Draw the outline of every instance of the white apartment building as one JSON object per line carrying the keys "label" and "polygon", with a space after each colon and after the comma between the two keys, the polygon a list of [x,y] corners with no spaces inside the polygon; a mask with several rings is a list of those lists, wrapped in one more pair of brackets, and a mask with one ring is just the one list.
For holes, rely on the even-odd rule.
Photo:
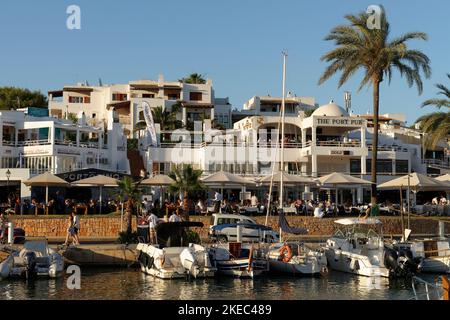
{"label": "white apartment building", "polygon": [[108,121],[106,126],[92,126],[88,124],[83,116],[78,119],[76,124],[69,120],[58,119],[41,113],[46,109],[36,109],[30,108],[22,111],[0,111],[0,185],[20,188],[21,197],[30,197],[30,189],[22,182],[33,176],[47,171],[57,174],[83,169],[90,168],[128,173],[130,169],[128,164],[126,139],[123,135],[123,129],[113,111],[106,112],[105,116]]}
{"label": "white apartment building", "polygon": [[231,127],[231,106],[227,99],[215,98],[214,91],[211,80],[207,80],[205,84],[191,84],[180,81],[167,82],[161,74],[157,80],[135,80],[125,84],[90,86],[86,83],[80,83],[74,86],[66,86],[61,89],[48,92],[50,114],[59,118],[64,118],[69,114],[85,113],[88,123],[95,125],[106,121],[107,110],[113,109],[119,114],[119,121],[124,127],[124,134],[129,137],[137,137],[136,124],[145,120],[142,103],[147,102],[152,109],[160,106],[165,110],[171,111],[172,105],[177,104],[181,107],[176,118],[184,125],[203,119],[214,119],[226,128]]}
{"label": "white apartment building", "polygon": [[[245,104],[242,112],[233,112],[234,125],[232,130],[223,131],[213,130],[208,123],[204,124],[201,132],[177,132],[172,137],[173,143],[161,143],[155,147],[151,147],[143,153],[148,172],[168,173],[174,166],[183,163],[189,163],[207,173],[223,170],[247,176],[261,177],[271,173],[273,165],[280,162],[280,143],[282,138],[278,128],[280,118],[279,109],[281,98],[271,97],[254,97]],[[315,104],[314,98],[288,99],[285,121],[285,144],[284,153],[285,171],[296,174],[317,177],[334,172],[349,173],[370,180],[370,176],[373,126],[371,116],[349,114],[342,108],[333,102],[315,109],[308,118],[304,111],[311,109]],[[389,114],[380,116],[379,147],[377,163],[378,171],[378,184],[398,176],[412,172],[444,174],[450,169],[448,145],[437,152],[442,157],[432,160],[426,159],[422,153],[423,136],[419,130],[404,127],[404,115]],[[434,163],[440,161],[441,167],[430,168],[429,161]],[[362,190],[358,190],[358,199],[362,198]]]}

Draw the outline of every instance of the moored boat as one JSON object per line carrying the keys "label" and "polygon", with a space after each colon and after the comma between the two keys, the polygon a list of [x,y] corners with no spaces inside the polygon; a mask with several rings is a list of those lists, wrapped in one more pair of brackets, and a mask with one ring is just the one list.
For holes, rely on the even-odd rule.
{"label": "moored boat", "polygon": [[139,253],[138,260],[140,264],[142,272],[163,279],[186,278],[186,277],[201,278],[214,276],[216,269],[212,267],[208,253],[205,247],[201,245],[187,242],[188,237],[185,229],[192,227],[203,227],[203,223],[199,222],[171,222],[158,224],[156,228],[157,244],[151,244],[139,243],[136,248]]}
{"label": "moored boat", "polygon": [[209,252],[213,265],[217,268],[217,272],[224,275],[242,278],[253,278],[261,275],[269,270],[269,264],[266,250],[253,244],[243,244],[239,242],[231,243],[216,243],[209,248]]}

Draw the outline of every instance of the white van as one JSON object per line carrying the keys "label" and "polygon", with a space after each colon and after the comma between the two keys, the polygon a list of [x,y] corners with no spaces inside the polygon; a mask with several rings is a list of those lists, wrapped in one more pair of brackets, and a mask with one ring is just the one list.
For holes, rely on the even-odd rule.
{"label": "white van", "polygon": [[279,234],[270,228],[260,224],[248,217],[240,215],[230,214],[213,214],[211,218],[209,236],[212,239],[224,242],[232,242],[237,241],[237,225],[240,225],[242,229],[242,242],[279,242]]}

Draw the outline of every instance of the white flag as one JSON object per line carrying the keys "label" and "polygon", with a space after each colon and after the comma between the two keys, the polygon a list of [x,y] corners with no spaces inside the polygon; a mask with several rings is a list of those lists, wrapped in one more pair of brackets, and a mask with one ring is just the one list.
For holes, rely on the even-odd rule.
{"label": "white flag", "polygon": [[154,123],[153,118],[149,104],[143,100],[142,104],[144,116],[146,123],[148,132],[150,133],[151,139],[151,145],[156,147],[157,143],[157,139],[155,127]]}

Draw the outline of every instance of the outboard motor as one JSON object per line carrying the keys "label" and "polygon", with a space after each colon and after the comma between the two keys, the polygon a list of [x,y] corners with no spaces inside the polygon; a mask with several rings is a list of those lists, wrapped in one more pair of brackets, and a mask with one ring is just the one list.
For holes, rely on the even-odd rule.
{"label": "outboard motor", "polygon": [[392,248],[385,246],[384,265],[389,269],[392,276],[397,277],[406,277],[411,276],[419,271],[420,267],[420,260],[414,259],[410,248],[400,247],[394,245]]}
{"label": "outboard motor", "polygon": [[36,275],[36,256],[35,252],[31,251],[25,253],[24,257],[23,257],[26,268],[26,277],[27,279],[35,275]]}

